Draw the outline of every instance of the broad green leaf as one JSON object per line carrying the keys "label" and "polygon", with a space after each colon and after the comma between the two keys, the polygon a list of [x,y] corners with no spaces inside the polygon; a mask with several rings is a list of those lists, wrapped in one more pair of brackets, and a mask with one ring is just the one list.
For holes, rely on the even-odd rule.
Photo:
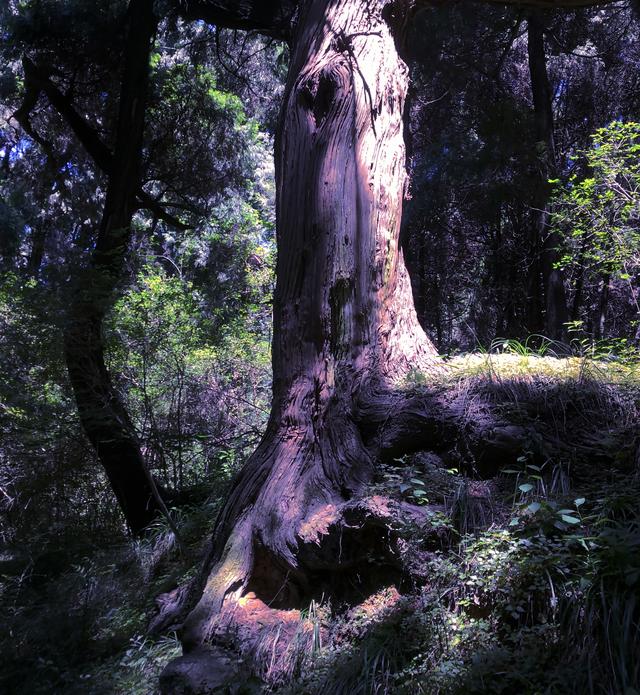
{"label": "broad green leaf", "polygon": [[566,523],[574,525],[579,524],[580,524],[580,520],[578,518],[570,516],[566,514],[562,514],[562,520]]}

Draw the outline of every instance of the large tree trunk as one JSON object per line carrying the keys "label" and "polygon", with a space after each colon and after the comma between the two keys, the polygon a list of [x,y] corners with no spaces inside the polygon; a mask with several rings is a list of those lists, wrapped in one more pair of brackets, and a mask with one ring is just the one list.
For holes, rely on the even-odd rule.
{"label": "large tree trunk", "polygon": [[569,319],[563,274],[555,265],[559,258],[557,250],[558,238],[549,229],[550,210],[549,205],[550,187],[548,181],[556,172],[552,94],[547,72],[544,38],[544,25],[539,11],[531,10],[528,21],[528,53],[535,122],[540,178],[533,204],[534,212],[533,246],[534,258],[530,283],[532,308],[529,329],[535,332],[542,330],[550,339],[561,340],[566,337],[566,323]]}
{"label": "large tree trunk", "polygon": [[[273,408],[264,439],[241,472],[218,519],[208,553],[197,577],[189,585],[162,597],[154,628],[179,627],[186,656],[169,665],[160,681],[164,692],[211,692],[222,681],[210,676],[212,670],[230,673],[230,660],[216,650],[200,651],[207,641],[248,647],[256,662],[281,663],[302,624],[291,608],[307,606],[334,580],[333,588],[343,589],[353,577],[371,575],[370,556],[389,552],[390,501],[364,494],[379,459],[432,446],[437,437],[455,436],[455,407],[449,410],[436,395],[406,389],[407,376],[441,369],[435,350],[417,322],[409,281],[398,241],[406,179],[403,116],[409,71],[397,52],[413,2],[409,0],[303,0],[296,15],[289,75],[276,145],[278,267],[274,301]],[[217,5],[231,6],[221,0],[193,1],[192,13],[215,22]]]}
{"label": "large tree trunk", "polygon": [[238,602],[248,591],[271,608],[297,605],[321,585],[320,577],[348,565],[353,567],[370,552],[366,544],[343,546],[341,559],[334,533],[350,503],[371,479],[378,456],[422,444],[410,425],[425,414],[424,404],[403,394],[402,385],[412,371],[424,373],[439,368],[435,350],[417,322],[408,276],[398,241],[406,182],[403,112],[409,73],[395,46],[407,8],[402,3],[311,0],[301,7],[276,145],[278,266],[274,305],[273,408],[264,439],[239,476],[216,526],[212,547],[199,580],[191,586],[191,601],[200,598],[184,624],[183,642],[188,650],[197,646],[228,620],[239,621]]}
{"label": "large tree trunk", "polygon": [[157,515],[160,505],[152,480],[144,464],[134,427],[118,394],[113,386],[104,360],[103,319],[113,302],[115,291],[120,281],[129,244],[131,221],[137,206],[136,197],[139,187],[150,49],[157,21],[153,13],[153,0],[132,0],[128,12],[128,31],[120,99],[115,151],[109,174],[105,205],[95,248],[89,264],[77,282],[65,330],[65,357],[83,428],[97,452],[129,527],[134,534],[140,533]]}

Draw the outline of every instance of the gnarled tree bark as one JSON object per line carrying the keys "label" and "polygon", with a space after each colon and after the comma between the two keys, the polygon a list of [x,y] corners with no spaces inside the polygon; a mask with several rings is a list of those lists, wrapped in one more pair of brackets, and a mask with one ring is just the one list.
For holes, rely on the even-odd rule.
{"label": "gnarled tree bark", "polygon": [[[437,397],[411,395],[403,386],[414,372],[428,373],[441,368],[434,348],[418,324],[398,238],[406,182],[403,113],[409,72],[399,54],[406,23],[415,4],[407,0],[303,0],[286,20],[293,22],[291,62],[276,144],[278,266],[274,301],[273,406],[265,437],[241,472],[218,519],[211,544],[199,574],[189,586],[164,599],[156,627],[179,624],[185,652],[195,652],[209,641],[251,639],[250,620],[286,624],[286,608],[299,607],[322,585],[322,578],[363,562],[371,544],[382,538],[381,529],[367,536],[371,518],[385,519],[385,505],[360,497],[380,458],[420,448],[447,422]],[[235,26],[246,26],[247,9],[229,21],[230,3],[202,0],[191,5],[191,12],[215,21],[217,5],[225,5],[219,17]],[[280,14],[277,27],[265,33],[285,35]]]}
{"label": "gnarled tree bark", "polygon": [[370,481],[381,446],[391,450],[403,436],[411,438],[410,418],[420,417],[421,407],[402,394],[401,384],[413,370],[424,372],[439,368],[435,350],[417,322],[408,276],[398,241],[406,182],[403,114],[409,71],[396,50],[407,8],[403,3],[312,0],[302,3],[276,145],[278,260],[274,303],[273,408],[264,439],[239,476],[217,524],[211,552],[193,594],[203,593],[184,623],[183,640],[188,649],[196,647],[215,632],[229,607],[251,590],[267,605],[295,605],[309,590],[315,574],[340,565],[339,559],[322,551],[323,540],[339,522],[346,504]]}

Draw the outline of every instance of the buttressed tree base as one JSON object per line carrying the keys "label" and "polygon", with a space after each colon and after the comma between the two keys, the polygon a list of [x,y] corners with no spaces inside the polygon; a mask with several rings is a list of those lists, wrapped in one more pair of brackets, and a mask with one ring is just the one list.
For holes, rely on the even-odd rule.
{"label": "buttressed tree base", "polygon": [[[435,396],[409,394],[403,386],[412,371],[427,374],[443,369],[434,348],[418,324],[399,240],[403,200],[407,191],[403,118],[410,73],[402,58],[403,39],[416,4],[403,0],[311,0],[299,3],[185,2],[188,16],[259,31],[290,40],[291,59],[276,144],[278,278],[274,297],[273,406],[265,437],[240,474],[219,517],[209,551],[198,576],[190,585],[165,598],[156,626],[180,625],[184,649],[191,652],[207,642],[231,638],[244,650],[255,648],[260,636],[257,625],[292,635],[298,618],[286,618],[331,584],[336,575],[381,573],[393,565],[393,549],[382,529],[391,514],[388,500],[360,497],[379,460],[416,450],[440,434],[449,415]],[[372,553],[379,557],[378,568],[367,564]]]}

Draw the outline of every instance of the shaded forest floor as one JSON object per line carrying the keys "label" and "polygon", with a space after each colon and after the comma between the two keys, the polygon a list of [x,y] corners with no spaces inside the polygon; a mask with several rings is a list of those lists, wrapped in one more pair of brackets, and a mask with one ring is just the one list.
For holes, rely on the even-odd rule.
{"label": "shaded forest floor", "polygon": [[[389,509],[386,532],[398,557],[393,573],[372,553],[369,577],[350,577],[349,597],[337,601],[321,595],[297,615],[299,629],[286,645],[266,633],[264,650],[288,656],[273,675],[271,691],[286,693],[640,693],[640,428],[640,365],[636,359],[553,358],[512,350],[507,355],[474,354],[449,360],[450,370],[434,387],[459,409],[463,432],[483,422],[488,432],[484,451],[475,451],[463,434],[454,445],[383,462],[377,479],[363,494],[363,504],[384,500]],[[143,542],[112,544],[102,537],[80,543],[71,532],[60,536],[58,547],[28,548],[28,564],[8,554],[0,559],[3,629],[0,641],[3,664],[0,685],[2,692],[156,693],[160,670],[181,651],[175,634],[154,638],[145,635],[156,597],[187,579],[196,568],[198,554],[225,491],[220,487],[201,503],[178,511],[178,524],[189,548],[181,553],[170,530],[159,524]],[[407,389],[425,388],[418,373]],[[260,686],[248,682],[239,692],[259,692]]]}

